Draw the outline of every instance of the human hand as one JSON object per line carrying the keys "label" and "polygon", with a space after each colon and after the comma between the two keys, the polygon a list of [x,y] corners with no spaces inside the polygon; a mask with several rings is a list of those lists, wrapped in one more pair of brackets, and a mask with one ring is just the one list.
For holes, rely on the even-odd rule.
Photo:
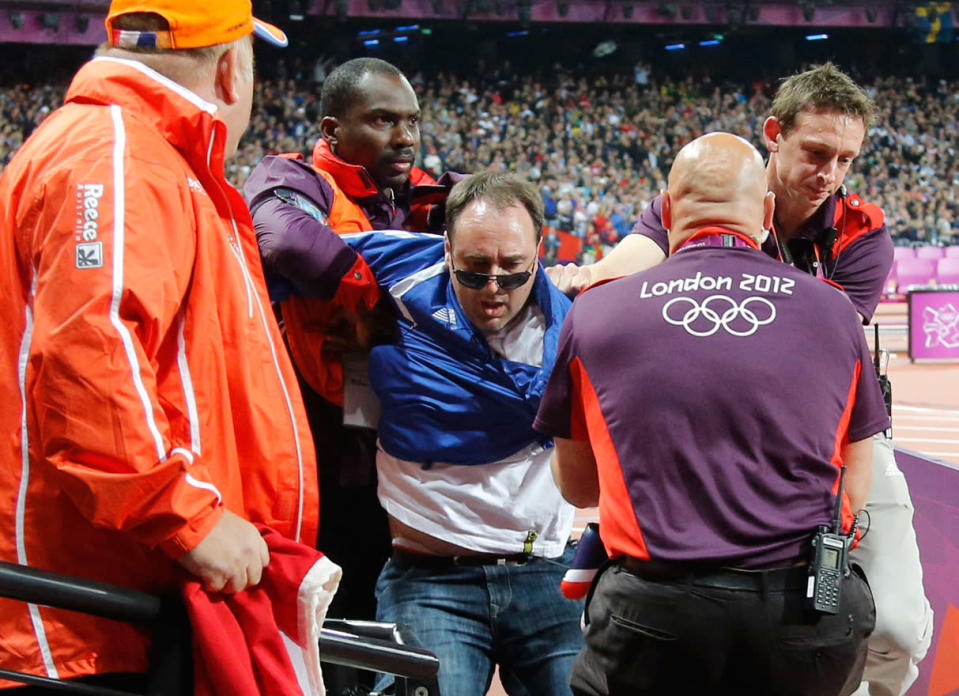
{"label": "human hand", "polygon": [[369,332],[366,326],[367,320],[364,316],[364,312],[350,309],[337,305],[324,328],[324,337],[321,351],[324,358],[330,360],[340,360],[343,354],[349,352],[362,352],[369,349],[363,344]]}
{"label": "human hand", "polygon": [[340,359],[345,352],[367,352],[375,345],[391,342],[395,331],[396,314],[389,302],[381,299],[370,311],[360,304],[355,311],[342,307],[337,307],[326,327],[322,351],[325,358]]}
{"label": "human hand", "polygon": [[545,269],[549,278],[559,290],[572,298],[593,283],[589,266],[579,266],[575,264],[559,264]]}
{"label": "human hand", "polygon": [[256,585],[260,582],[263,569],[269,562],[269,552],[265,541],[254,525],[230,511],[224,510],[221,518],[196,547],[176,560],[182,567],[201,581],[205,590],[212,592],[235,593]]}

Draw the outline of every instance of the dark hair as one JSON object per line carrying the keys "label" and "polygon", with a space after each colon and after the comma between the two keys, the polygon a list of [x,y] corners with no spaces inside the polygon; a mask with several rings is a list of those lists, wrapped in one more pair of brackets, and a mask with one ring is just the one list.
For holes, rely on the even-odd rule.
{"label": "dark hair", "polygon": [[537,188],[530,182],[512,173],[492,170],[487,170],[464,179],[455,184],[451,190],[446,202],[446,227],[448,235],[452,243],[456,220],[466,207],[475,200],[483,200],[502,210],[518,204],[524,207],[532,219],[537,244],[541,237],[545,218],[543,200]]}
{"label": "dark hair", "polygon": [[786,136],[791,131],[800,112],[806,109],[833,111],[862,119],[864,125],[867,130],[875,116],[875,105],[867,94],[850,77],[830,62],[791,76],[783,80],[772,103],[771,113],[778,121],[782,131]]}
{"label": "dark hair", "polygon": [[321,115],[342,118],[356,101],[359,94],[357,86],[366,74],[393,76],[403,78],[403,73],[389,62],[376,58],[363,57],[350,60],[337,67],[324,80],[321,92]]}

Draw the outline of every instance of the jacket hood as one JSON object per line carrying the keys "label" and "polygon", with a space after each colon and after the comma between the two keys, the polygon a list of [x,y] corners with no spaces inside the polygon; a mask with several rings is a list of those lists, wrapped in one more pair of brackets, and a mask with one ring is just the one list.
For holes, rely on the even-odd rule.
{"label": "jacket hood", "polygon": [[[226,125],[217,113],[217,106],[139,61],[102,56],[93,59],[81,68],[75,76],[66,94],[65,102],[117,105],[147,122],[188,161],[193,168],[200,171],[208,169],[222,177],[224,169],[224,150],[227,132]],[[197,147],[198,138],[204,147]]]}

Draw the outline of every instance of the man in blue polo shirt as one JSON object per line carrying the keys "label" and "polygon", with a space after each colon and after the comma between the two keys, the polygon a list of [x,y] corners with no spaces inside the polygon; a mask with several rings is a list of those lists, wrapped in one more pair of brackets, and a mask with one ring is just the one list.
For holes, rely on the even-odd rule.
{"label": "man in blue polo shirt", "polygon": [[343,235],[343,239],[361,255],[398,314],[394,341],[375,346],[370,353],[370,382],[381,403],[377,464],[379,500],[388,514],[393,551],[377,582],[377,619],[406,625],[440,659],[439,686],[442,696],[484,696],[496,664],[510,692],[557,696],[568,692],[569,672],[582,643],[579,623],[583,603],[563,599],[558,588],[573,555],[568,542],[575,510],[563,500],[550,472],[550,440],[531,427],[554,360],[560,329],[571,302],[545,276],[537,259],[544,216],[542,200],[535,186],[513,175],[489,170],[454,185],[446,202],[446,236],[384,231]]}
{"label": "man in blue polo shirt", "polygon": [[587,613],[586,645],[573,667],[574,694],[662,694],[735,693],[824,696],[852,693],[859,683],[875,613],[867,584],[854,569],[844,577],[838,614],[817,614],[804,607],[811,541],[817,526],[830,524],[842,464],[847,468],[842,503],[843,534],[850,531],[854,511],[864,506],[871,472],[872,435],[889,425],[854,306],[834,288],[762,254],[758,245],[773,216],[773,194],[767,193],[761,156],[746,141],[721,132],[694,140],[677,155],[663,199],[663,221],[670,230],[670,258],[651,270],[588,290],[576,302],[564,326],[554,369],[534,427],[556,438],[553,470],[564,496],[580,507],[599,503],[601,537],[614,563],[598,577]]}

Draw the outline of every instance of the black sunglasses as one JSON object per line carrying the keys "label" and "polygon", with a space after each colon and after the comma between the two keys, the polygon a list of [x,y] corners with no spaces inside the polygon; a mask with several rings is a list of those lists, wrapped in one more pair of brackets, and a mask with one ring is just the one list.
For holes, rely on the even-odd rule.
{"label": "black sunglasses", "polygon": [[459,283],[467,288],[475,290],[482,290],[487,286],[490,280],[494,279],[499,287],[505,291],[515,290],[524,285],[532,275],[532,271],[526,271],[508,274],[488,274],[469,271],[454,268],[453,272]]}

